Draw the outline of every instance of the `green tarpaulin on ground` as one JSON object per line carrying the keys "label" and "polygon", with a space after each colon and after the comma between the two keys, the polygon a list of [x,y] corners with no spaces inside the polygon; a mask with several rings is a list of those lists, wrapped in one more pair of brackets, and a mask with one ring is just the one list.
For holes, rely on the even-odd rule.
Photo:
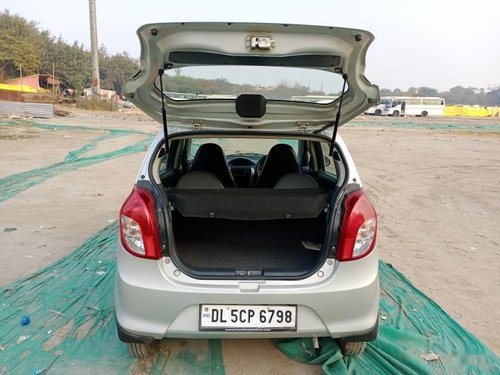
{"label": "green tarpaulin on ground", "polygon": [[[146,360],[135,360],[129,357],[126,346],[118,341],[115,326],[113,300],[113,286],[115,274],[115,256],[118,224],[114,223],[97,234],[71,253],[50,266],[27,278],[0,288],[0,374],[34,374],[44,372],[50,374],[88,374],[101,373],[118,374],[135,373],[150,374],[177,373],[181,370],[190,374],[224,374],[221,340],[167,340],[163,340],[157,347],[157,354]],[[380,334],[377,340],[369,344],[364,355],[351,359],[342,358],[334,341],[329,339],[321,339],[321,352],[317,355],[309,339],[277,341],[276,345],[287,355],[296,360],[322,366],[326,374],[500,374],[500,363],[498,358],[472,335],[463,329],[438,306],[413,287],[408,280],[389,265],[380,262],[382,292],[380,308]],[[21,325],[23,316],[29,316],[31,323],[25,326]]]}

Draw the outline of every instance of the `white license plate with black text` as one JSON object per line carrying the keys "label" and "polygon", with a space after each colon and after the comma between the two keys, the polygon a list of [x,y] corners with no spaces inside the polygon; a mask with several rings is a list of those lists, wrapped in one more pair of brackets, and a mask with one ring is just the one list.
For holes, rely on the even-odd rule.
{"label": "white license plate with black text", "polygon": [[297,305],[200,305],[200,321],[199,326],[200,330],[248,332],[285,331],[296,331],[297,327]]}

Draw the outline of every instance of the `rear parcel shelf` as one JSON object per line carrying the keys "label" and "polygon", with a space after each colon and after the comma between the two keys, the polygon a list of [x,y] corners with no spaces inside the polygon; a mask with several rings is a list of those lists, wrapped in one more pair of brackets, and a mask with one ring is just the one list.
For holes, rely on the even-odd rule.
{"label": "rear parcel shelf", "polygon": [[322,189],[285,189],[277,190],[273,189],[251,188],[199,189],[182,189],[172,188],[167,190],[167,195],[172,206],[184,217],[201,218],[213,218],[239,220],[266,220],[289,219],[305,219],[318,217],[327,207],[328,194]]}

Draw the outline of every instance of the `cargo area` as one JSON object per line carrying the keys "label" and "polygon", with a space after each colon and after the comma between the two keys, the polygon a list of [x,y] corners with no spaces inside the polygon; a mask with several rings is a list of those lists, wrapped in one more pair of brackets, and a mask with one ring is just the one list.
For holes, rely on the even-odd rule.
{"label": "cargo area", "polygon": [[321,253],[320,249],[323,235],[324,220],[323,216],[315,219],[294,219],[247,221],[239,220],[217,219],[187,218],[177,214],[174,218],[174,230],[177,255],[185,265],[196,270],[218,270],[222,272],[237,273],[237,271],[251,271],[260,275],[280,273],[306,274],[317,266]]}
{"label": "cargo area", "polygon": [[260,275],[277,276],[281,273],[290,276],[305,276],[316,268],[321,258],[321,249],[327,221],[326,216],[328,193],[320,189],[295,189],[285,190],[263,189],[222,189],[218,190],[202,189],[173,189],[166,190],[171,208],[171,218],[174,235],[172,252],[182,265],[196,272],[220,273],[221,276],[236,276],[250,272],[256,276]]}

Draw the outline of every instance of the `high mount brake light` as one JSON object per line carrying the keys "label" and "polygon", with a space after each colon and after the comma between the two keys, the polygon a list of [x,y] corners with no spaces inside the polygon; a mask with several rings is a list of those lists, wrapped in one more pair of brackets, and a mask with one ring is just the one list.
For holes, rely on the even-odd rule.
{"label": "high mount brake light", "polygon": [[338,250],[336,256],[337,260],[342,261],[348,261],[362,258],[370,253],[374,248],[376,243],[377,225],[377,218],[375,210],[362,190],[357,190],[349,195],[344,202],[344,217],[341,229]]}
{"label": "high mount brake light", "polygon": [[131,254],[138,257],[150,259],[159,259],[161,255],[159,236],[155,213],[155,199],[152,194],[147,191],[136,186],[124,203],[120,211],[120,237],[123,247]]}

